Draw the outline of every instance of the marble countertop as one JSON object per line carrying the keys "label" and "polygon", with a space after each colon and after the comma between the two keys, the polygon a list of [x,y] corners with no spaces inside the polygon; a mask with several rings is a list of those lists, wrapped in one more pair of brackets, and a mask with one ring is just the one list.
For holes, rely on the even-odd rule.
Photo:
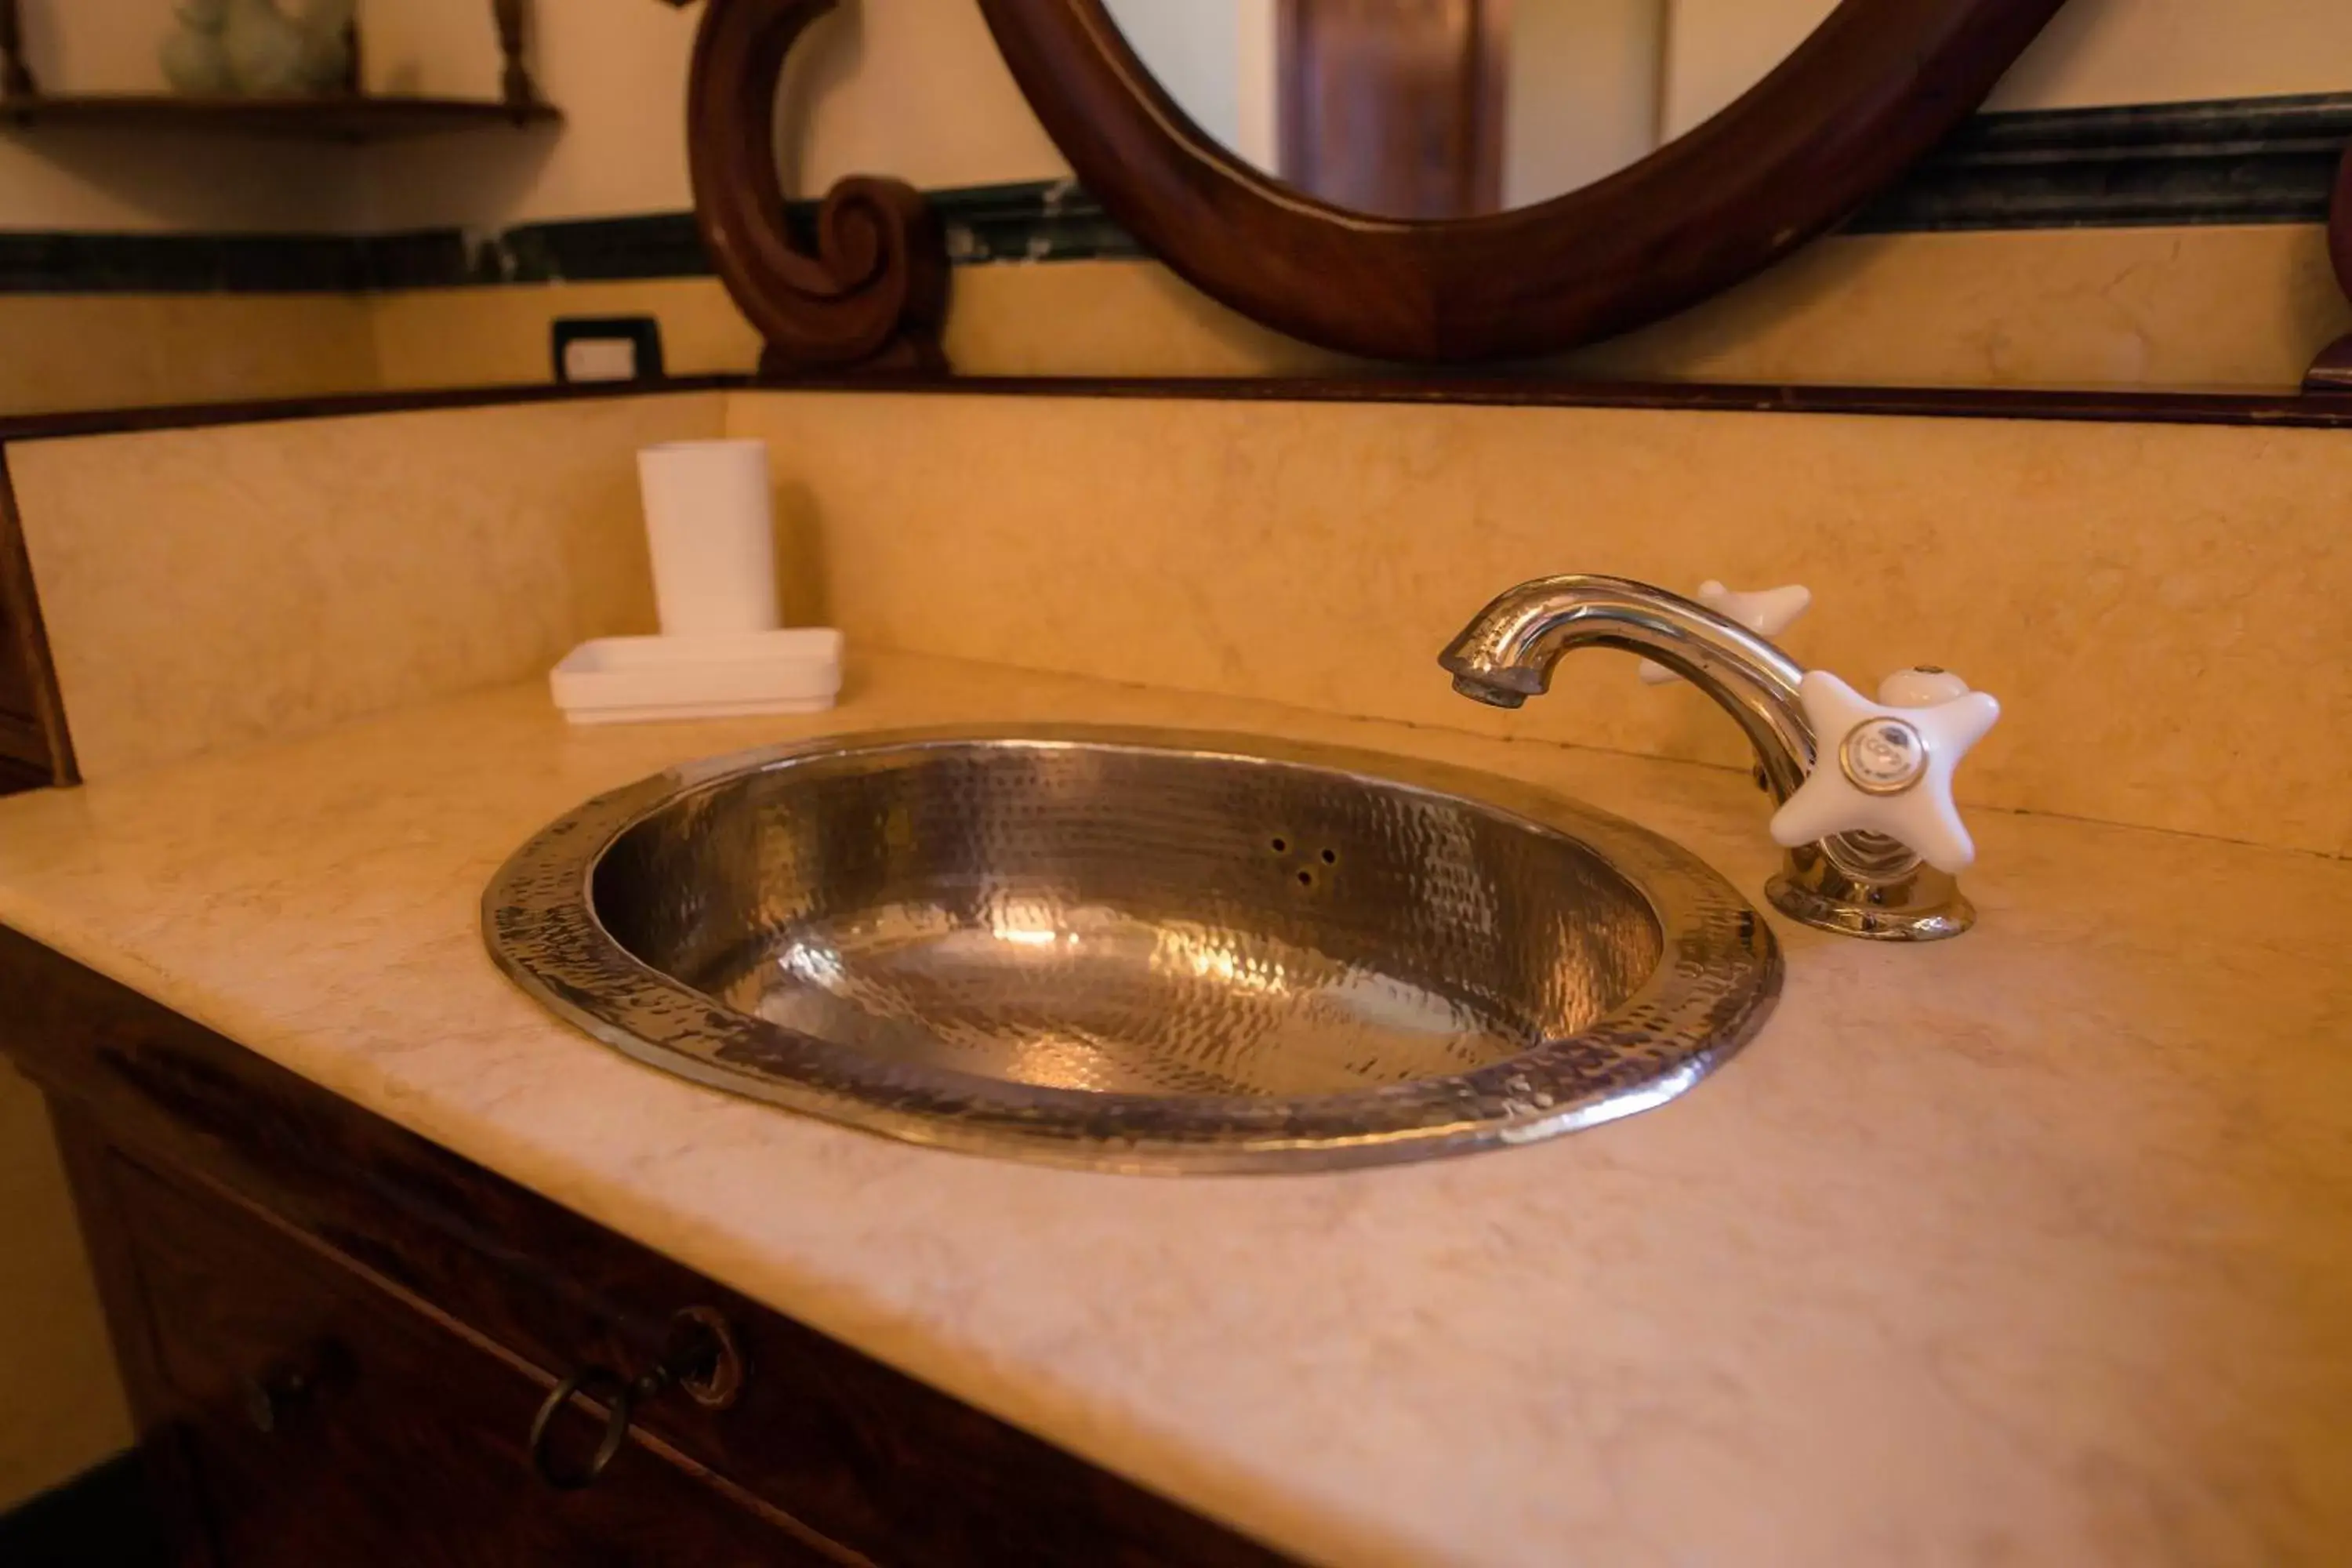
{"label": "marble countertop", "polygon": [[494,868],[534,829],[590,795],[680,760],[798,735],[927,722],[1074,720],[1261,731],[1424,755],[1555,786],[1679,839],[1756,899],[1773,863],[1762,803],[1741,775],[1696,766],[935,660],[870,658],[831,716],[570,731],[536,685],[487,693],[84,789],[0,801],[0,920],[346,1097],[970,1402],[1296,1553],[1338,1563],[2267,1563],[2342,1561],[2352,1510],[2352,862],[2183,837],[2001,813],[1979,814],[1980,929],[1958,942],[1896,950],[1778,926],[1789,972],[1779,1012],[1747,1051],[1680,1102],[1530,1148],[1348,1174],[1152,1180],[1047,1170],[900,1145],[700,1089],[638,1067],[547,1017],[494,971],[477,936],[477,897]]}

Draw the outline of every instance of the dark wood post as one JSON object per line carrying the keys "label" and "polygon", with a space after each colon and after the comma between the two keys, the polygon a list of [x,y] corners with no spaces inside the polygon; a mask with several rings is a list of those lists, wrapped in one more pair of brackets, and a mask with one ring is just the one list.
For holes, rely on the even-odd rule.
{"label": "dark wood post", "polygon": [[[2347,149],[2335,187],[2329,240],[2332,260],[2336,278],[2347,299],[2352,299],[2352,149]],[[2324,350],[2305,375],[2305,391],[2352,392],[2352,334],[2347,334]]]}
{"label": "dark wood post", "polygon": [[0,98],[14,100],[31,98],[37,94],[37,84],[23,58],[18,0],[0,0]]}

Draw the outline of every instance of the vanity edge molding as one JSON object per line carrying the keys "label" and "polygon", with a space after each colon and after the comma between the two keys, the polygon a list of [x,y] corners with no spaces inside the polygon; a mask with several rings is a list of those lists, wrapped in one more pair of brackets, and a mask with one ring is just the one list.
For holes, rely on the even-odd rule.
{"label": "vanity edge molding", "polygon": [[1406,373],[1349,377],[1152,377],[890,375],[762,377],[752,374],[714,374],[590,384],[533,383],[0,416],[0,443],[443,409],[707,393],[946,395],[1633,409],[1929,418],[1978,418],[2326,429],[2352,428],[2352,389],[2235,393],[1679,382],[1595,382]]}

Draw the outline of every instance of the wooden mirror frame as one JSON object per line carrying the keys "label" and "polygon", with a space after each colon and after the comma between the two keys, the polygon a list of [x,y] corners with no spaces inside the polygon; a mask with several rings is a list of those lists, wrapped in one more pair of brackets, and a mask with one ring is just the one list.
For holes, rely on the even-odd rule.
{"label": "wooden mirror frame", "polygon": [[1381,359],[1440,362],[1525,358],[1564,351],[1657,320],[1739,281],[1849,216],[1973,112],[2063,0],[1845,0],[1801,47],[1757,85],[1710,120],[1608,178],[1537,205],[1445,223],[1386,219],[1327,205],[1244,163],[1198,128],[1138,58],[1100,0],[979,0],[1013,75],[1086,189],[1160,259],[1207,294],[1271,327],[1324,347]]}
{"label": "wooden mirror frame", "polygon": [[[779,92],[787,59],[810,26],[835,9],[838,0],[709,0],[698,29],[689,79],[688,121],[690,168],[698,231],[713,268],[764,342],[760,372],[770,378],[833,372],[942,374],[946,367],[940,345],[950,291],[950,262],[944,228],[920,194],[900,180],[866,176],[845,177],[828,192],[816,214],[814,249],[805,248],[792,232],[779,173],[776,132]],[[695,0],[666,0],[680,9]]]}

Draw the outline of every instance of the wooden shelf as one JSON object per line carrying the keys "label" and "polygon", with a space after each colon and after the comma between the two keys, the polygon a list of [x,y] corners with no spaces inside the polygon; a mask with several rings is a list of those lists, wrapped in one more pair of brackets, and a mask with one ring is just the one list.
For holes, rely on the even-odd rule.
{"label": "wooden shelf", "polygon": [[198,97],[167,94],[34,95],[0,100],[0,129],[34,130],[56,127],[110,128],[153,132],[212,133],[353,143],[361,143],[465,130],[561,124],[561,111],[546,103],[424,98],[341,96],[268,98]]}

